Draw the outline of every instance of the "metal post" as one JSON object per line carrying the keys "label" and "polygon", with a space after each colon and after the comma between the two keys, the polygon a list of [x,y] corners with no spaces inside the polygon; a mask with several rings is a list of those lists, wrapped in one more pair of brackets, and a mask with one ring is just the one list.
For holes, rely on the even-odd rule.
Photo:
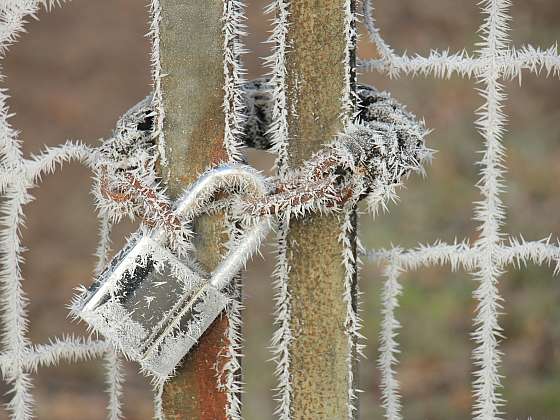
{"label": "metal post", "polygon": [[[161,0],[161,19],[159,27],[163,101],[165,119],[163,128],[167,165],[161,168],[170,196],[176,196],[206,168],[211,164],[227,160],[227,154],[223,146],[224,132],[224,112],[222,108],[224,93],[222,14],[225,0]],[[166,384],[163,391],[163,409],[167,420],[180,419],[195,420],[199,419],[216,420],[225,419],[227,399],[225,391],[218,389],[217,368],[225,362],[224,354],[228,344],[226,336],[229,320],[223,314],[202,337],[197,347],[185,359],[177,375]],[[224,221],[222,216],[208,216],[199,221],[195,227],[198,258],[202,265],[209,269],[216,265],[223,250],[219,246],[223,243]]]}
{"label": "metal post", "polygon": [[[289,268],[288,293],[290,297],[290,324],[292,339],[289,344],[291,395],[290,410],[292,419],[347,419],[349,411],[349,386],[353,386],[349,363],[352,364],[354,347],[348,345],[349,340],[346,329],[347,306],[343,299],[345,288],[345,270],[342,257],[344,247],[339,240],[341,221],[339,217],[315,214],[304,219],[291,221],[287,238],[287,255]],[[348,61],[354,59],[353,51],[348,51],[346,32],[348,20],[347,7],[353,8],[353,4],[343,0],[318,1],[292,0],[289,4],[286,65],[289,145],[289,167],[297,167],[342,129],[345,84],[350,83],[350,90],[355,89],[353,75],[348,75]],[[355,300],[355,275],[352,284]],[[355,238],[351,238],[353,245],[355,254]]]}

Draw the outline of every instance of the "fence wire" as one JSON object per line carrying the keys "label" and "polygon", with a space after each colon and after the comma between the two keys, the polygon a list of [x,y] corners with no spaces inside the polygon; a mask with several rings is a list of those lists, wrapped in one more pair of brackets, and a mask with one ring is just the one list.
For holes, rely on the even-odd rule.
{"label": "fence wire", "polygon": [[486,0],[479,2],[483,18],[479,30],[480,38],[474,56],[463,52],[432,51],[428,56],[397,54],[383,39],[372,15],[373,9],[371,0],[366,0],[363,5],[364,20],[371,40],[377,48],[379,58],[360,61],[359,66],[362,70],[379,71],[392,77],[419,76],[447,79],[453,76],[477,79],[477,88],[484,101],[478,112],[476,125],[484,141],[478,186],[482,198],[474,204],[475,220],[480,223],[476,241],[471,245],[467,242],[447,244],[438,240],[432,245],[409,249],[372,250],[368,252],[369,260],[386,262],[383,302],[383,318],[380,336],[380,353],[378,361],[382,379],[382,396],[386,419],[397,420],[402,418],[399,385],[395,370],[399,350],[397,340],[399,325],[395,313],[401,288],[399,278],[402,273],[422,267],[449,265],[453,270],[462,269],[473,274],[479,284],[473,295],[477,302],[473,338],[477,346],[473,350],[474,378],[472,386],[474,395],[473,418],[483,420],[500,419],[503,413],[504,400],[500,394],[502,376],[499,371],[501,356],[499,342],[502,337],[498,317],[502,300],[497,286],[506,266],[511,265],[519,268],[529,262],[537,264],[555,264],[558,272],[560,261],[560,248],[549,240],[527,241],[502,231],[506,210],[501,198],[504,187],[505,166],[503,159],[505,148],[503,142],[505,115],[502,108],[506,97],[501,81],[521,77],[523,71],[558,76],[560,72],[560,59],[555,45],[547,49],[530,46],[515,47],[511,45],[509,23],[511,19],[508,0]]}
{"label": "fence wire", "polygon": [[[379,59],[358,61],[360,70],[378,71],[393,77],[421,76],[445,79],[453,76],[476,79],[484,102],[478,114],[477,125],[484,141],[479,187],[481,200],[474,203],[475,218],[479,223],[478,239],[471,245],[467,241],[449,244],[439,241],[412,249],[393,248],[367,251],[369,260],[386,262],[379,364],[382,376],[382,394],[385,416],[391,420],[402,419],[398,380],[395,373],[398,351],[397,336],[399,325],[395,312],[401,290],[399,279],[402,273],[424,267],[447,265],[453,270],[461,269],[473,274],[479,283],[474,295],[478,302],[474,323],[476,347],[473,352],[475,371],[473,418],[490,420],[501,418],[504,401],[499,392],[501,377],[499,370],[501,353],[499,349],[500,331],[498,316],[501,301],[497,286],[504,269],[511,265],[520,268],[529,262],[560,266],[560,246],[548,240],[526,241],[520,236],[501,231],[506,209],[501,200],[504,180],[503,141],[505,115],[502,109],[506,98],[501,81],[521,77],[523,71],[558,76],[560,72],[560,57],[555,46],[545,49],[531,46],[513,47],[509,35],[509,0],[485,0],[480,3],[484,18],[480,28],[481,39],[475,55],[434,51],[427,56],[398,54],[383,40],[372,16],[372,6],[369,0],[363,3],[364,20],[372,42],[378,47]],[[19,231],[23,221],[23,208],[31,199],[30,190],[37,187],[42,177],[67,161],[76,160],[90,166],[91,149],[79,143],[69,143],[47,150],[38,156],[24,158],[19,144],[17,131],[10,126],[6,92],[0,91],[0,192],[4,197],[1,207],[1,258],[2,352],[0,356],[0,367],[3,377],[11,386],[11,398],[7,408],[12,419],[25,420],[33,418],[32,374],[40,368],[66,363],[77,363],[98,358],[105,359],[107,390],[109,395],[108,418],[122,419],[121,397],[123,382],[119,357],[106,341],[69,336],[54,338],[45,344],[32,344],[26,335],[29,323],[22,284],[21,265],[23,247]],[[0,54],[4,55],[23,30],[26,21],[36,15],[40,7],[50,8],[59,2],[55,0],[4,0],[0,5]],[[109,221],[100,219],[102,241],[97,249],[101,267],[106,260]],[[155,391],[156,413],[161,413],[161,388]]]}

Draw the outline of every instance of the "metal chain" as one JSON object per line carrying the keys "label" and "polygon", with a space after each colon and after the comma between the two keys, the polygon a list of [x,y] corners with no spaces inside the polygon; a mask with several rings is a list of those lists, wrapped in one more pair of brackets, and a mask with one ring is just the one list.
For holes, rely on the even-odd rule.
{"label": "metal chain", "polygon": [[[288,172],[284,177],[268,177],[269,193],[263,197],[245,197],[240,205],[243,213],[252,217],[281,213],[299,216],[311,211],[331,212],[356,203],[378,188],[393,187],[412,171],[422,171],[422,162],[430,156],[430,150],[425,147],[424,138],[427,132],[423,123],[387,94],[366,86],[358,86],[358,107],[353,123],[299,168]],[[148,226],[163,225],[171,237],[182,231],[184,222],[172,212],[173,207],[160,185],[155,170],[156,157],[152,123],[154,113],[151,107],[151,97],[147,97],[124,115],[119,121],[111,139],[105,141],[98,150],[97,171],[94,192],[115,219],[127,213],[141,218]],[[270,87],[266,79],[258,79],[244,85],[246,119],[243,136],[245,146],[265,150],[272,148],[269,132],[271,105]],[[213,208],[224,208],[229,202],[229,194],[224,194],[213,203]]]}

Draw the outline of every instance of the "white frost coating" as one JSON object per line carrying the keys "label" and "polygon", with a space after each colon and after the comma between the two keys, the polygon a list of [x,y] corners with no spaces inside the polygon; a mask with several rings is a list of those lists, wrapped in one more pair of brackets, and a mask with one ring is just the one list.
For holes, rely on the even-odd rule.
{"label": "white frost coating", "polygon": [[188,327],[179,326],[180,319],[178,318],[171,323],[169,328],[173,332],[163,334],[164,338],[157,343],[157,345],[148,350],[144,356],[140,361],[143,372],[149,374],[153,377],[153,384],[163,383],[175,373],[177,366],[184,357],[186,352],[196,344],[199,338],[219,314],[224,310],[230,300],[224,295],[211,288],[207,288],[200,296],[192,306],[192,311],[188,319]]}
{"label": "white frost coating", "polygon": [[[469,245],[467,241],[459,243],[449,244],[439,241],[429,245],[421,245],[416,248],[405,250],[398,248],[389,249],[371,250],[366,253],[369,260],[375,262],[394,261],[405,271],[412,271],[428,267],[449,265],[452,271],[462,270],[470,272],[475,271],[483,257],[484,249]],[[560,258],[560,243],[552,244],[549,237],[538,241],[527,241],[509,236],[500,241],[495,249],[496,255],[496,264],[503,269],[512,264],[515,268],[520,269],[530,263],[538,265],[553,265],[555,274],[559,272]],[[394,250],[399,250],[398,254]]]}
{"label": "white frost coating", "polygon": [[[164,168],[168,165],[165,153],[165,141],[163,129],[164,113],[161,83],[160,43],[159,28],[159,23],[161,19],[161,8],[159,0],[151,0],[150,15],[151,13],[150,33],[152,41],[151,57],[152,69],[152,76],[154,89],[153,100],[154,104],[157,108],[155,130],[157,137],[158,151],[161,164]],[[163,384],[155,385],[154,400],[154,418],[160,420],[164,420],[162,401]]]}
{"label": "white frost coating", "polygon": [[461,268],[467,271],[471,271],[476,267],[480,252],[476,249],[470,246],[467,241],[460,243],[449,244],[438,241],[433,244],[427,245],[420,245],[416,248],[404,251],[395,252],[395,248],[387,250],[383,249],[371,251],[367,253],[369,259],[373,261],[392,261],[396,263],[404,270],[409,271],[432,266],[450,265],[453,272]]}
{"label": "white frost coating", "polygon": [[[228,327],[226,331],[227,341],[229,344],[226,350],[225,358],[225,362],[220,369],[219,362],[216,367],[217,373],[219,379],[218,386],[226,391],[227,404],[226,409],[226,415],[229,420],[242,420],[241,409],[242,404],[240,396],[243,391],[243,383],[241,380],[241,371],[242,345],[243,341],[242,332],[242,323],[241,310],[243,309],[242,294],[242,286],[239,278],[235,278],[229,289],[232,292],[228,294],[231,298],[226,308],[226,312],[228,320]],[[236,244],[235,239],[238,235],[235,228],[235,224],[230,219],[227,224],[231,239],[227,245],[228,251]]]}
{"label": "white frost coating", "polygon": [[[502,30],[507,22],[507,2],[484,0],[483,8],[487,17],[482,31],[483,41],[482,50],[472,56],[462,53],[432,52],[429,57],[396,55],[382,39],[369,16],[370,3],[366,0],[366,24],[381,53],[381,59],[361,63],[362,68],[377,69],[392,75],[430,75],[440,78],[455,76],[478,78],[484,85],[485,106],[482,110],[484,116],[480,124],[486,143],[481,186],[483,201],[477,206],[477,216],[481,222],[482,234],[473,246],[466,242],[447,244],[440,242],[410,250],[370,251],[370,258],[377,260],[389,260],[404,271],[446,263],[452,268],[475,272],[481,283],[476,295],[490,315],[478,316],[480,322],[478,332],[479,347],[475,354],[480,364],[475,390],[478,396],[474,412],[478,419],[491,420],[499,417],[500,403],[496,390],[496,331],[499,327],[492,313],[496,308],[495,282],[498,274],[510,263],[518,268],[527,263],[554,264],[557,272],[560,261],[560,246],[547,239],[539,241],[526,241],[521,237],[502,237],[499,229],[500,219],[503,215],[499,200],[500,182],[500,132],[503,128],[503,118],[500,113],[503,97],[498,80],[520,77],[524,69],[536,74],[543,72],[557,76],[560,72],[560,59],[555,46],[545,49],[529,46],[518,48],[509,45]],[[0,356],[0,367],[4,378],[10,382],[13,393],[8,408],[12,419],[27,419],[31,417],[32,402],[30,374],[42,366],[54,366],[63,361],[73,363],[110,355],[111,349],[106,342],[70,337],[54,338],[49,344],[31,345],[25,336],[26,318],[20,266],[23,248],[17,232],[22,223],[22,208],[30,199],[29,190],[38,184],[43,174],[51,173],[56,167],[69,160],[78,160],[89,166],[95,166],[89,147],[72,143],[49,149],[37,157],[24,160],[15,130],[7,122],[9,113],[5,93],[0,92],[0,192],[5,196],[2,205],[2,231],[0,239],[2,247],[1,295],[3,338],[3,352]],[[284,253],[278,261],[278,321],[282,326],[275,335],[277,339],[278,372],[284,387],[280,387],[281,413],[288,419],[291,392],[288,367],[289,319],[289,301],[285,284],[280,280],[288,271]],[[276,26],[277,49],[272,61],[276,78],[274,83],[276,128],[271,131],[276,137],[277,150],[286,150],[287,133],[284,86],[285,82],[284,54],[288,1],[277,0],[274,4],[281,12],[276,17],[285,24]],[[26,17],[34,15],[40,5],[51,8],[57,1],[10,0],[0,3],[0,54],[4,55],[22,30]],[[152,5],[152,25],[155,98],[161,97],[157,25],[159,21],[159,1],[153,0]],[[101,219],[101,242],[98,248],[98,257],[108,246],[108,220]],[[383,196],[393,191],[393,186],[383,189],[379,184],[370,195],[372,202],[377,205]],[[158,419],[163,417],[161,406],[161,387],[156,387],[155,403]],[[161,136],[162,109],[156,122],[156,133]],[[114,375],[109,388],[116,385]],[[154,106],[161,107],[157,99]],[[112,399],[117,392],[110,392]]]}
{"label": "white frost coating", "polygon": [[278,403],[275,413],[280,420],[290,420],[291,416],[292,389],[290,373],[290,364],[289,345],[293,337],[290,328],[291,310],[290,297],[288,289],[288,284],[289,266],[287,258],[287,234],[289,227],[289,222],[284,217],[280,218],[277,236],[277,260],[275,269],[273,274],[275,293],[275,309],[274,313],[275,317],[274,323],[277,328],[273,336],[271,343],[274,359],[276,363],[275,374],[279,381],[275,396]]}
{"label": "white frost coating", "polygon": [[[447,265],[454,271],[460,269],[470,272],[477,272],[487,261],[487,247],[478,243],[471,247],[467,242],[448,244],[439,242],[404,251],[399,248],[384,250],[368,251],[368,258],[373,261],[386,261],[388,265],[385,270],[386,276],[397,274],[403,271],[411,271],[427,267]],[[530,262],[540,265],[545,264],[549,265],[553,264],[557,275],[560,262],[560,245],[551,243],[549,237],[539,241],[531,241],[527,242],[521,239],[511,237],[499,240],[494,246],[494,265],[496,271],[501,272],[506,266],[511,265],[519,269]],[[392,378],[387,384],[397,385],[393,371],[387,370],[384,375]],[[384,382],[383,394],[392,395],[392,391]],[[384,362],[390,360],[387,348],[382,346],[382,351],[385,350]],[[387,406],[385,416],[391,419],[389,410]],[[384,294],[383,302],[390,303]],[[393,343],[393,350],[397,349],[395,340]],[[386,292],[388,286],[386,282]],[[390,306],[386,306],[385,311]]]}
{"label": "white frost coating", "polygon": [[[347,372],[348,378],[348,419],[353,420],[357,411],[358,393],[356,386],[357,381],[354,376],[357,363],[354,359],[361,353],[363,345],[360,341],[363,337],[360,333],[361,321],[358,314],[358,305],[359,293],[357,280],[358,272],[358,264],[356,252],[353,248],[351,239],[354,234],[357,242],[357,233],[353,221],[357,199],[353,202],[347,203],[341,218],[342,222],[339,238],[343,248],[342,259],[345,271],[344,280],[344,290],[343,299],[346,305],[345,331],[348,338]],[[341,120],[345,126],[352,124],[356,117],[357,111],[355,104],[356,94],[352,88],[356,78],[356,70],[353,62],[355,56],[357,35],[355,25],[355,18],[351,0],[346,0],[344,5],[345,19],[345,34],[346,44],[344,62],[344,85],[342,95],[342,109]],[[345,160],[351,165],[355,164],[351,155]],[[366,189],[359,184],[355,184],[356,189]],[[358,197],[362,194],[358,193]]]}
{"label": "white frost coating", "polygon": [[525,45],[517,48],[505,44],[499,54],[492,57],[481,55],[471,56],[465,50],[451,54],[448,50],[440,51],[432,50],[428,56],[415,55],[411,56],[405,53],[398,55],[382,37],[373,17],[372,0],[362,0],[363,8],[364,23],[368,31],[370,39],[376,46],[381,57],[380,59],[358,60],[358,69],[365,71],[381,71],[392,77],[398,77],[402,75],[415,76],[419,75],[447,79],[454,75],[464,78],[481,77],[490,65],[496,66],[502,78],[507,79],[521,78],[522,70],[527,70],[538,75],[544,70],[547,75],[560,75],[560,59],[556,44],[546,49],[529,45]]}
{"label": "white frost coating", "polygon": [[[348,205],[341,218],[342,222],[341,231],[339,239],[343,246],[343,264],[345,269],[344,288],[343,298],[346,305],[346,310],[345,331],[348,337],[348,419],[354,419],[357,408],[358,393],[359,391],[356,387],[356,380],[354,377],[356,363],[355,359],[358,355],[363,356],[363,350],[364,346],[362,342],[365,338],[360,332],[362,323],[358,313],[359,307],[359,292],[357,278],[360,261],[357,255],[358,249],[354,252],[351,241],[351,237],[356,234],[353,219],[355,210],[353,205]],[[360,247],[358,238],[356,236],[357,248]]]}
{"label": "white frost coating", "polygon": [[164,383],[157,383],[153,385],[154,399],[154,420],[165,420],[165,416],[164,414],[162,397],[164,388]]}
{"label": "white frost coating", "polygon": [[229,345],[225,356],[227,360],[224,365],[223,370],[225,377],[225,381],[224,385],[227,392],[227,399],[226,414],[228,419],[233,420],[241,420],[241,406],[242,408],[241,394],[243,391],[243,383],[241,377],[241,368],[242,346],[243,339],[242,334],[242,321],[241,312],[243,305],[241,298],[241,286],[235,282],[234,286],[238,292],[232,298],[229,305],[226,309],[228,320],[227,338]]}
{"label": "white frost coating", "polygon": [[110,232],[111,234],[112,225],[109,220],[108,216],[102,216],[99,221],[99,240],[95,255],[96,255],[97,261],[96,266],[94,272],[96,276],[100,274],[107,265],[110,251],[111,243]]}
{"label": "white frost coating", "polygon": [[[220,363],[216,364],[217,374],[219,379],[218,385],[221,389],[225,389],[227,398],[226,414],[229,420],[241,420],[241,401],[240,397],[243,390],[243,384],[241,380],[242,335],[242,324],[241,311],[243,307],[241,278],[237,275],[231,284],[224,290],[230,298],[226,310],[228,318],[228,327],[226,332],[228,344],[225,356],[225,362],[220,370]],[[245,265],[247,260],[260,248],[260,243],[270,228],[270,220],[265,222],[269,225],[257,227],[255,232],[250,232],[249,242],[243,237],[247,235],[246,230],[252,227],[242,229],[241,224],[247,225],[242,218],[233,216],[226,219],[226,224],[230,238],[226,246],[228,255],[240,260]],[[234,264],[234,273],[239,272],[239,266]],[[245,244],[252,242],[255,244],[243,245],[242,240]],[[229,273],[225,278],[230,278]],[[239,211],[233,214],[239,215]],[[236,218],[239,223],[235,223]]]}
{"label": "white frost coating", "polygon": [[106,369],[105,380],[107,387],[107,391],[109,395],[109,403],[107,407],[108,411],[108,420],[119,420],[123,418],[121,398],[122,396],[122,388],[124,380],[122,371],[123,369],[122,362],[116,350],[111,349],[107,351],[105,358],[105,363]]}
{"label": "white frost coating", "polygon": [[[210,168],[203,173],[197,179],[185,192],[177,201],[177,205],[174,211],[180,214],[185,218],[190,220],[194,217],[207,212],[209,205],[217,192],[222,191],[230,194],[235,201],[240,196],[246,196],[259,198],[268,193],[269,188],[265,178],[256,170],[246,165],[237,163],[232,163]],[[240,204],[233,202],[234,212],[241,210]]]}
{"label": "white frost coating", "polygon": [[[50,367],[58,365],[62,361],[76,363],[82,361],[86,361],[102,357],[109,350],[110,345],[103,341],[87,339],[88,338],[78,338],[71,336],[64,336],[64,337],[50,339],[48,344],[32,345],[25,349],[23,361],[23,367],[30,372],[37,372],[39,367]],[[3,353],[0,357],[0,367],[3,379],[8,379],[14,367],[13,356],[9,353]]]}
{"label": "white frost coating", "polygon": [[154,131],[157,141],[158,152],[161,165],[167,167],[167,161],[165,153],[165,141],[163,127],[165,115],[163,104],[163,96],[161,83],[162,73],[160,57],[160,41],[159,24],[161,20],[161,6],[159,0],[151,0],[150,7],[150,12],[151,18],[149,34],[152,42],[151,55],[152,73],[153,93],[152,104],[156,111],[156,115]]}
{"label": "white frost coating", "polygon": [[[273,274],[275,293],[274,323],[277,328],[271,342],[274,359],[276,363],[275,374],[279,380],[275,397],[278,403],[275,413],[280,420],[290,420],[291,414],[292,388],[290,374],[290,364],[289,345],[292,338],[290,327],[291,310],[288,289],[289,267],[287,256],[287,237],[289,226],[289,214],[279,219],[279,223],[276,246],[277,258],[276,266]],[[276,155],[275,168],[281,178],[289,171],[288,148],[288,118],[286,84],[286,64],[288,21],[290,4],[289,0],[273,0],[264,13],[275,13],[273,32],[268,40],[273,46],[273,53],[267,60],[267,64],[271,70],[270,85],[272,89],[272,114],[270,130],[272,145],[272,150]]]}
{"label": "white frost coating", "polygon": [[531,262],[537,265],[550,265],[554,264],[554,275],[560,274],[560,241],[554,245],[550,243],[550,237],[537,241],[526,242],[521,236],[521,239],[510,237],[507,242],[509,242],[508,246],[502,246],[497,249],[497,262],[502,266],[510,264],[519,269]]}
{"label": "white frost coating", "polygon": [[508,10],[509,0],[485,0],[480,4],[486,17],[480,29],[483,39],[480,44],[479,56],[490,59],[490,63],[483,74],[479,77],[479,82],[484,86],[480,91],[485,103],[479,112],[478,126],[485,141],[485,150],[481,162],[481,179],[478,184],[483,198],[475,207],[475,219],[481,223],[480,236],[476,244],[481,248],[482,254],[475,277],[479,280],[479,286],[473,295],[478,301],[473,338],[477,345],[473,352],[474,364],[476,368],[473,389],[475,400],[473,411],[474,418],[480,420],[499,419],[502,413],[503,400],[498,390],[501,386],[501,376],[498,371],[501,360],[498,343],[502,336],[502,329],[498,323],[498,314],[502,307],[498,287],[499,278],[503,272],[496,263],[496,247],[501,237],[500,228],[505,217],[500,192],[504,190],[502,165],[504,149],[501,143],[505,120],[501,110],[505,97],[499,82],[500,72],[493,60],[504,52],[507,46],[509,21]]}
{"label": "white frost coating", "polygon": [[[85,161],[88,157],[88,149],[79,144],[67,143],[60,147],[48,149],[38,156],[23,160],[14,132],[7,123],[8,114],[4,102],[1,107],[0,126],[4,128],[0,146],[2,151],[3,177],[6,181],[4,188],[4,200],[1,207],[2,216],[0,222],[3,228],[0,237],[2,251],[2,269],[0,273],[2,285],[1,303],[3,311],[2,319],[4,328],[3,341],[4,352],[12,357],[12,367],[8,369],[6,377],[13,385],[13,396],[7,407],[14,419],[29,419],[32,415],[32,397],[29,390],[31,384],[25,360],[25,351],[31,345],[25,336],[27,329],[26,300],[22,287],[22,279],[20,267],[22,248],[19,232],[22,221],[23,208],[32,198],[28,190],[34,187],[44,174],[51,173],[57,165],[69,160]],[[0,101],[6,100],[4,95]]]}
{"label": "white frost coating", "polygon": [[108,339],[111,343],[118,344],[119,350],[130,357],[136,359],[140,358],[138,350],[142,345],[148,333],[141,324],[132,320],[127,310],[116,302],[110,301],[93,311],[83,311],[80,316],[98,332]]}
{"label": "white frost coating", "polygon": [[[124,381],[122,370],[122,363],[119,355],[115,349],[111,347],[107,351],[105,355],[105,363],[106,371],[105,376],[107,387],[107,391],[109,398],[109,403],[107,407],[108,411],[108,418],[111,420],[119,420],[123,418],[122,409],[122,389]],[[98,246],[96,252],[97,261],[94,274],[99,275],[107,264],[109,255],[111,242],[110,235],[112,226],[107,216],[101,216],[100,221],[100,236]]]}
{"label": "white frost coating", "polygon": [[272,89],[272,122],[269,131],[271,132],[272,150],[277,156],[275,167],[281,177],[288,169],[288,127],[287,116],[288,118],[286,87],[286,54],[287,50],[286,39],[288,30],[289,0],[275,0],[265,9],[265,13],[273,13],[275,14],[273,31],[268,41],[273,45],[273,54],[267,58],[266,63],[271,71],[270,85]]}
{"label": "white frost coating", "polygon": [[397,362],[398,346],[396,339],[398,330],[400,325],[395,316],[395,311],[398,306],[398,297],[402,292],[402,288],[398,281],[398,279],[401,269],[396,262],[392,260],[393,255],[398,255],[399,249],[394,249],[384,273],[386,279],[384,285],[382,296],[382,314],[383,318],[381,326],[378,363],[379,368],[381,372],[381,383],[382,401],[385,412],[385,417],[389,420],[401,420],[402,418],[400,411],[401,407],[399,391],[399,386],[394,368]]}
{"label": "white frost coating", "polygon": [[[52,173],[56,167],[70,160],[77,160],[89,165],[90,150],[86,146],[79,144],[67,143],[58,147],[47,148],[42,154],[24,160],[16,133],[7,122],[10,115],[6,104],[7,94],[0,92],[0,172],[1,190],[3,194],[0,242],[2,251],[1,289],[3,352],[0,358],[3,377],[11,384],[12,396],[7,408],[12,419],[25,420],[32,418],[33,398],[31,392],[31,374],[40,366],[52,366],[63,360],[74,362],[103,356],[108,348],[104,343],[67,337],[52,340],[50,344],[33,346],[26,337],[27,325],[25,296],[22,289],[22,279],[20,266],[23,248],[18,234],[23,220],[23,208],[32,198],[28,191],[37,185],[43,175]],[[59,2],[19,1],[2,2],[0,6],[0,53],[3,57],[9,46],[16,41],[23,28],[26,19],[35,16],[40,5],[50,8]]]}
{"label": "white frost coating", "polygon": [[355,16],[352,7],[352,0],[345,0],[344,10],[345,14],[344,24],[345,26],[344,33],[346,44],[344,62],[345,67],[344,72],[344,83],[342,95],[342,111],[341,118],[344,125],[352,121],[356,110],[354,103],[355,95],[352,91],[352,84],[355,80],[356,70],[353,62],[353,58],[356,51],[356,45],[357,35],[355,25]]}
{"label": "white frost coating", "polygon": [[245,51],[241,38],[246,35],[245,30],[245,7],[244,0],[225,0],[223,13],[224,53],[224,93],[223,106],[225,118],[224,145],[229,157],[230,161],[241,161],[241,152],[243,128],[246,118],[244,114],[244,95],[241,87],[245,82],[244,76],[245,71],[241,63],[241,56]]}
{"label": "white frost coating", "polygon": [[[188,350],[197,342],[199,338],[209,327],[228,305],[230,299],[225,295],[217,291],[211,287],[207,287],[199,298],[194,306],[194,316],[189,321],[187,331],[181,333],[175,338],[169,338],[164,341],[161,352],[157,355],[153,353],[156,358],[155,361],[160,365],[166,367],[166,371],[173,374],[177,366],[184,356],[186,350]],[[169,373],[165,375],[161,375],[160,380],[167,380]],[[179,327],[177,322],[177,328]]]}

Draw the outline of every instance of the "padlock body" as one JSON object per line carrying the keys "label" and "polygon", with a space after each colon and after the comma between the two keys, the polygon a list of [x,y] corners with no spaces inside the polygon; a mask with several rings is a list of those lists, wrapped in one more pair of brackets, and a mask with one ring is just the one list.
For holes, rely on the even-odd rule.
{"label": "padlock body", "polygon": [[144,370],[162,380],[168,379],[184,356],[196,343],[202,334],[222,311],[228,303],[228,297],[208,284],[208,280],[204,274],[182,262],[166,248],[147,235],[136,235],[121,252],[114,257],[107,268],[84,294],[75,308],[77,315],[116,346],[129,358],[139,362]]}

